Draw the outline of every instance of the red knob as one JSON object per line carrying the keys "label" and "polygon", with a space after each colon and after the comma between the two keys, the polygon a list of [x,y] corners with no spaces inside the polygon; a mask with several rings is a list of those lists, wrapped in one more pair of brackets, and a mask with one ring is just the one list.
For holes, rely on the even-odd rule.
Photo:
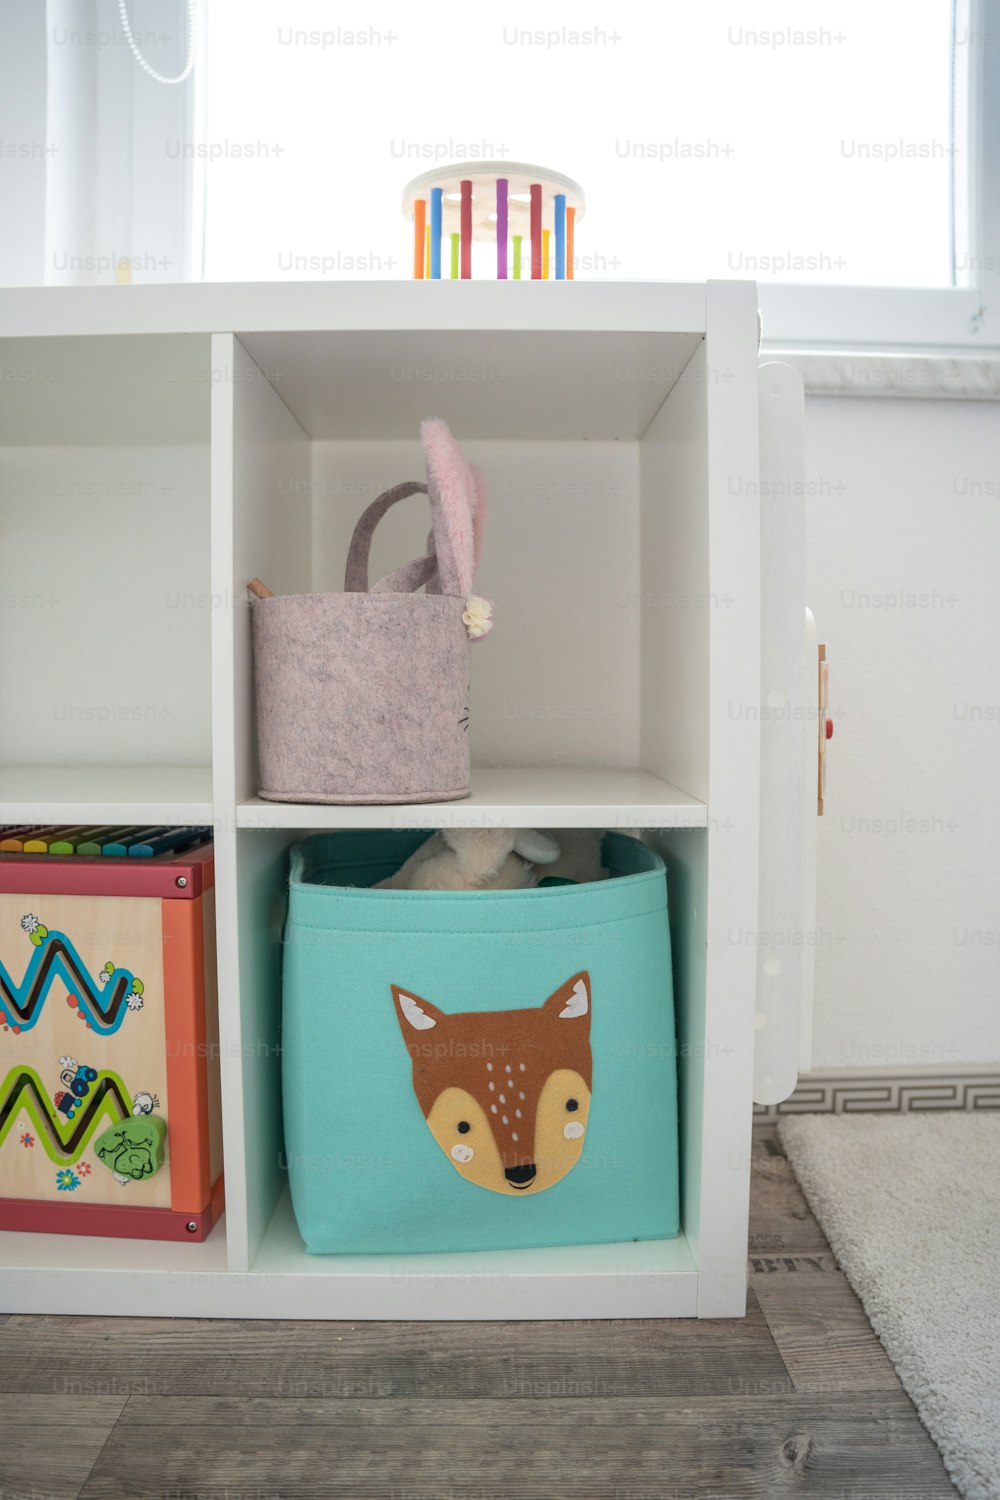
{"label": "red knob", "polygon": [[825,738],[828,740],[832,739],[834,732],[834,723],[832,719],[828,717],[825,721]]}

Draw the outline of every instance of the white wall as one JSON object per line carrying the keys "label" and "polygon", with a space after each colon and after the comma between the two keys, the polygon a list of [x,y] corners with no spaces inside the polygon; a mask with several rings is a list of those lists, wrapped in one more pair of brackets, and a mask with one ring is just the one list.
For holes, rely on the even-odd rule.
{"label": "white wall", "polygon": [[[133,447],[95,445],[36,448],[0,447],[0,543],[4,563],[0,592],[0,757],[4,765],[207,765],[211,758],[211,709],[209,527],[209,458],[207,444]],[[87,629],[74,629],[74,622],[87,619]]]}
{"label": "white wall", "polygon": [[829,797],[820,826],[814,1067],[878,1067],[1000,1061],[1000,405],[984,402],[810,397],[806,414],[806,448],[809,599],[830,659],[835,736],[830,747]]}

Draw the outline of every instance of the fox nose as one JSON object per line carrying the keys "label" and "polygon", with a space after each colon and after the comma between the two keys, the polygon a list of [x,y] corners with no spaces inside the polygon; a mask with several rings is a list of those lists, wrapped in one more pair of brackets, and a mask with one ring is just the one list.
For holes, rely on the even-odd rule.
{"label": "fox nose", "polygon": [[505,1169],[505,1177],[512,1187],[519,1189],[526,1189],[536,1177],[536,1165],[528,1164]]}

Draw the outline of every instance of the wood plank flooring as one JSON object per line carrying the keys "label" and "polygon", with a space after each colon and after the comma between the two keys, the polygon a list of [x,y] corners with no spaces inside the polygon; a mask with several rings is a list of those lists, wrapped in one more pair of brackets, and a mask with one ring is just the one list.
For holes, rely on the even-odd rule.
{"label": "wood plank flooring", "polygon": [[656,1321],[529,1324],[372,1324],[0,1317],[0,1383],[5,1419],[0,1437],[0,1500],[99,1500],[292,1500],[592,1500],[943,1500],[957,1493],[814,1219],[767,1125],[755,1132],[748,1317],[738,1322]]}

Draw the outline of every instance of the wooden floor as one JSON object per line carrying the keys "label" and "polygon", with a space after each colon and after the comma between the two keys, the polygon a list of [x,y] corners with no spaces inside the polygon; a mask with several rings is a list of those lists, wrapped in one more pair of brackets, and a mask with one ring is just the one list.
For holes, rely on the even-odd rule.
{"label": "wooden floor", "polygon": [[304,1496],[349,1500],[733,1500],[822,1497],[826,1500],[887,1500],[955,1495],[937,1453],[812,1217],[769,1127],[755,1141],[749,1316],[741,1322],[668,1321],[501,1324],[361,1324],[78,1319],[16,1316],[0,1320],[0,1500],[69,1497],[178,1500],[260,1500]]}

